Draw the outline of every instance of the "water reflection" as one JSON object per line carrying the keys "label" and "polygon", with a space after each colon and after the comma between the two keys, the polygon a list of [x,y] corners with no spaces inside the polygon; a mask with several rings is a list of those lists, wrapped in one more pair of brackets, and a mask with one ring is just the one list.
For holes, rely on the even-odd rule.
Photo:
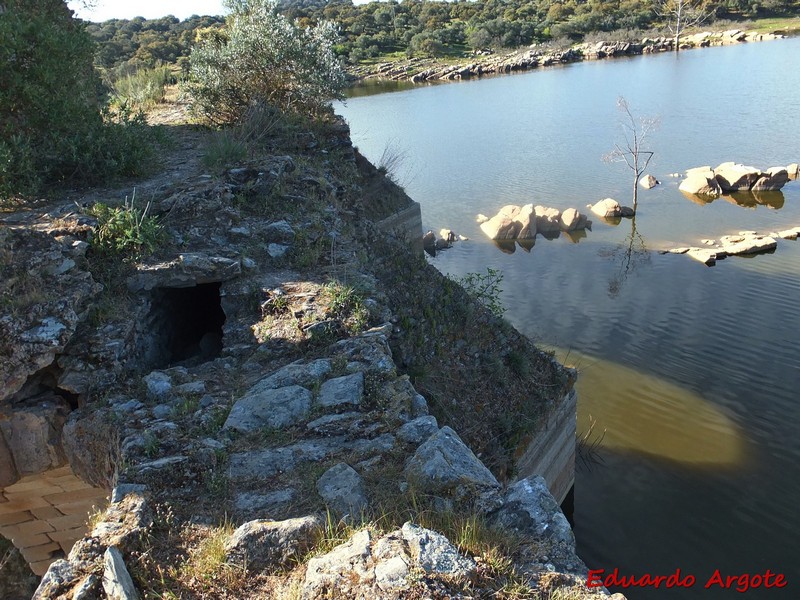
{"label": "water reflection", "polygon": [[[741,207],[754,209],[761,205],[774,210],[783,208],[785,200],[783,191],[742,191],[722,195],[720,198],[730,203]],[[681,192],[687,199],[696,204],[703,206],[713,203],[717,198],[711,196],[692,194],[681,190]]]}
{"label": "water reflection", "polygon": [[618,267],[612,274],[609,280],[608,288],[609,296],[613,298],[617,296],[628,277],[630,273],[634,270],[636,266],[649,262],[650,258],[650,254],[646,247],[643,236],[637,231],[636,224],[636,217],[635,215],[630,219],[631,229],[630,233],[620,245],[609,253],[611,257],[618,263]]}
{"label": "water reflection", "polygon": [[578,369],[579,375],[576,387],[579,395],[578,420],[578,436],[588,431],[596,417],[595,432],[605,432],[602,443],[603,448],[626,452],[635,452],[693,466],[718,468],[740,466],[746,461],[748,443],[743,431],[721,408],[707,401],[699,395],[665,380],[610,361],[599,359],[573,351],[555,350],[559,360]]}

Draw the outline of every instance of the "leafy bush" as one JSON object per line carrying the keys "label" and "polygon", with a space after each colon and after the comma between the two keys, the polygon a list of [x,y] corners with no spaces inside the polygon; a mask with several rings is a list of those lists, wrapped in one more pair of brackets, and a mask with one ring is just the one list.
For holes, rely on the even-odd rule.
{"label": "leafy bush", "polygon": [[341,99],[346,76],[332,49],[337,35],[333,25],[326,23],[307,29],[301,28],[277,12],[276,0],[226,0],[225,5],[231,12],[227,21],[225,35],[215,36],[196,46],[191,55],[189,81],[185,87],[191,97],[191,107],[197,115],[215,124],[229,124],[238,122],[250,107],[263,103],[302,113],[315,114],[332,99]]}
{"label": "leafy bush", "polygon": [[469,273],[463,277],[453,279],[462,286],[468,294],[482,304],[498,317],[502,317],[505,311],[505,309],[500,298],[502,291],[500,285],[503,279],[503,275],[502,271],[495,269],[487,268],[487,273],[484,275],[480,273]]}
{"label": "leafy bush", "polygon": [[163,228],[156,217],[148,215],[149,209],[149,202],[142,211],[134,205],[135,196],[122,207],[111,207],[100,202],[91,207],[89,213],[98,219],[98,225],[94,245],[101,253],[114,254],[127,253],[132,259],[137,259],[152,253],[161,243],[164,237]]}
{"label": "leafy bush", "polygon": [[93,68],[93,43],[80,23],[75,21],[63,0],[5,0],[0,16],[0,175],[0,196],[33,194],[43,185],[64,181],[94,183],[116,176],[138,174],[152,153],[153,139],[142,117],[123,112],[112,119],[110,114],[104,112],[100,81]]}

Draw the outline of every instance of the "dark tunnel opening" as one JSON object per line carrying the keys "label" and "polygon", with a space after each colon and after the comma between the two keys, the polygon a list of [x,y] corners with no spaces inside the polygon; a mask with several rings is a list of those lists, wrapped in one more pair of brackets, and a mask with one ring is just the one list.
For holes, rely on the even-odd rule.
{"label": "dark tunnel opening", "polygon": [[220,282],[215,282],[182,288],[157,288],[152,292],[151,308],[148,317],[148,326],[152,335],[148,362],[153,366],[158,368],[185,362],[197,364],[211,360],[219,356],[223,347],[223,326],[225,322],[225,315],[221,305]]}

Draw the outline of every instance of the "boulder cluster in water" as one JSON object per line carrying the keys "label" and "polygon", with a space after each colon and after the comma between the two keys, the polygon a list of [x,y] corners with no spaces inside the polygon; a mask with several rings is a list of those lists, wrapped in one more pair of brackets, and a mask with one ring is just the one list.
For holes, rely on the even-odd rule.
{"label": "boulder cluster in water", "polygon": [[509,240],[530,240],[535,238],[537,233],[548,234],[556,234],[562,231],[571,232],[576,230],[591,229],[591,222],[575,208],[569,208],[563,211],[553,208],[530,204],[522,206],[514,205],[505,205],[494,217],[489,218],[484,215],[478,215],[478,221],[482,230],[490,239],[498,241]]}
{"label": "boulder cluster in water", "polygon": [[686,178],[681,182],[679,189],[688,194],[717,197],[727,192],[749,191],[753,192],[766,191],[778,191],[790,180],[798,178],[798,164],[794,163],[786,167],[772,167],[764,171],[754,167],[732,162],[726,162],[713,169],[709,166],[700,167],[689,169],[686,173]]}

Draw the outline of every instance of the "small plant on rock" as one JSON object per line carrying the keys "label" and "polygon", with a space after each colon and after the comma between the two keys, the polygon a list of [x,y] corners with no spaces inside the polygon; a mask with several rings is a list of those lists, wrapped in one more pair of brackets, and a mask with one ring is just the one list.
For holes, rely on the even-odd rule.
{"label": "small plant on rock", "polygon": [[154,252],[164,239],[164,228],[156,217],[149,215],[150,204],[148,203],[143,210],[135,206],[135,194],[129,203],[127,197],[123,207],[111,207],[102,203],[96,204],[87,212],[98,219],[98,224],[94,242],[95,247],[102,253],[109,254],[117,254],[128,253],[132,258],[139,259]]}

